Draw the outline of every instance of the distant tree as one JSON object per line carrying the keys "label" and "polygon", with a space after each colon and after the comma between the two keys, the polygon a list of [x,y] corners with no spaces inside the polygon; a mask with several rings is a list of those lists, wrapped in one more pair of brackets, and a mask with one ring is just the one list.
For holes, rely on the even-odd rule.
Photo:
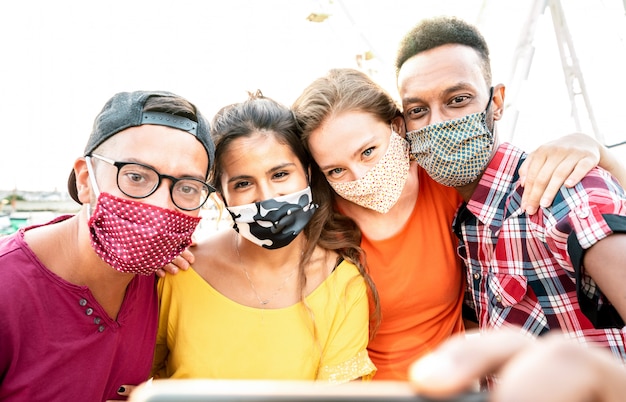
{"label": "distant tree", "polygon": [[25,199],[23,196],[16,194],[11,194],[2,199],[2,204],[10,204],[13,200],[18,201],[25,201]]}

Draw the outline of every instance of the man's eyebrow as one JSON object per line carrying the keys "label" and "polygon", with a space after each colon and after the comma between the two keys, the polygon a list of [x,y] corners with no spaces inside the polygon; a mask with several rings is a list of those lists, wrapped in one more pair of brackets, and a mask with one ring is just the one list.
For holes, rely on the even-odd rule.
{"label": "man's eyebrow", "polygon": [[451,94],[451,93],[463,90],[468,90],[472,92],[476,92],[476,90],[475,86],[469,83],[462,81],[463,82],[459,82],[454,85],[449,87],[442,91],[442,95]]}
{"label": "man's eyebrow", "polygon": [[402,104],[411,103],[418,103],[422,101],[423,100],[419,97],[415,97],[411,96],[412,97],[406,97],[402,98]]}
{"label": "man's eyebrow", "polygon": [[128,163],[135,163],[141,165],[146,166],[154,170],[158,173],[167,175],[178,179],[187,178],[192,178],[197,179],[204,182],[205,180],[204,176],[199,173],[187,173],[180,175],[172,175],[167,172],[163,172],[155,167],[153,164],[147,163],[134,157],[129,157],[127,158],[120,158],[124,160],[119,160],[119,162]]}
{"label": "man's eyebrow", "polygon": [[[475,86],[465,81],[461,81],[451,86],[445,88],[444,90],[440,91],[439,96],[445,97],[455,92],[463,90],[469,90],[473,92],[476,92]],[[416,103],[423,102],[422,97],[416,96],[409,96],[402,98],[402,104],[409,103]]]}

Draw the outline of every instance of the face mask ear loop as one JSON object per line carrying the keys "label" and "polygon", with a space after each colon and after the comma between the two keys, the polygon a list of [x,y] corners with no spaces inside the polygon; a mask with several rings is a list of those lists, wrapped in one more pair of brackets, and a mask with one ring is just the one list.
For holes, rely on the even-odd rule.
{"label": "face mask ear loop", "polygon": [[99,189],[95,179],[95,173],[92,165],[91,158],[90,156],[86,156],[85,158],[90,181],[92,185],[92,187],[97,198],[99,197],[100,193]]}
{"label": "face mask ear loop", "polygon": [[308,168],[304,168],[305,177],[307,182],[307,185],[310,186],[311,184],[311,178],[308,172],[310,171],[306,169],[310,169],[310,167]]}
{"label": "face mask ear loop", "polygon": [[[86,156],[85,159],[90,181],[93,189],[96,196],[96,200],[99,197],[100,193],[98,186],[95,179],[95,173],[92,165],[91,158],[90,156]],[[90,218],[92,214],[91,207],[91,202],[89,202],[87,210],[87,214],[88,218]]]}
{"label": "face mask ear loop", "polygon": [[493,85],[490,89],[490,91],[489,100],[487,105],[485,109],[485,113],[487,113],[487,112],[490,107],[492,103],[492,101],[494,88]]}

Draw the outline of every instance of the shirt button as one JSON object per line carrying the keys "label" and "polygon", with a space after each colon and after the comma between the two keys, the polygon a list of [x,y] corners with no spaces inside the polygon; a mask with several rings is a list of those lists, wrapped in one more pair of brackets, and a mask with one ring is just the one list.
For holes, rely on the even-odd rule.
{"label": "shirt button", "polygon": [[87,303],[87,300],[85,299],[80,299],[79,301],[79,305],[84,307]]}
{"label": "shirt button", "polygon": [[101,318],[99,317],[95,317],[94,319],[94,323],[97,325],[98,324],[100,324],[101,320]]}
{"label": "shirt button", "polygon": [[98,330],[99,332],[103,332],[105,328],[104,325],[100,325],[102,326],[99,326]]}
{"label": "shirt button", "polygon": [[581,208],[577,213],[578,218],[583,219],[587,218],[589,215],[589,209],[587,208]]}
{"label": "shirt button", "polygon": [[91,308],[87,308],[85,311],[86,315],[90,315],[92,314],[94,310]]}
{"label": "shirt button", "polygon": [[500,294],[497,294],[495,298],[498,303],[501,303],[502,299],[502,298]]}
{"label": "shirt button", "polygon": [[480,273],[475,273],[474,272],[473,277],[475,280],[479,280],[481,276]]}

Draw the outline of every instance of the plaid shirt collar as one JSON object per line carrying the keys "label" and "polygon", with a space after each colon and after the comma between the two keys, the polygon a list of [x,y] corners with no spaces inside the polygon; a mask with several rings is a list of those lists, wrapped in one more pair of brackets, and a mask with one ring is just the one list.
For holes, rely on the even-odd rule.
{"label": "plaid shirt collar", "polygon": [[505,218],[523,213],[521,209],[521,198],[523,189],[519,183],[519,167],[525,159],[526,155],[522,150],[508,143],[502,143],[498,148],[481,177],[479,183],[466,207],[482,223],[489,226],[495,231],[499,230]]}

